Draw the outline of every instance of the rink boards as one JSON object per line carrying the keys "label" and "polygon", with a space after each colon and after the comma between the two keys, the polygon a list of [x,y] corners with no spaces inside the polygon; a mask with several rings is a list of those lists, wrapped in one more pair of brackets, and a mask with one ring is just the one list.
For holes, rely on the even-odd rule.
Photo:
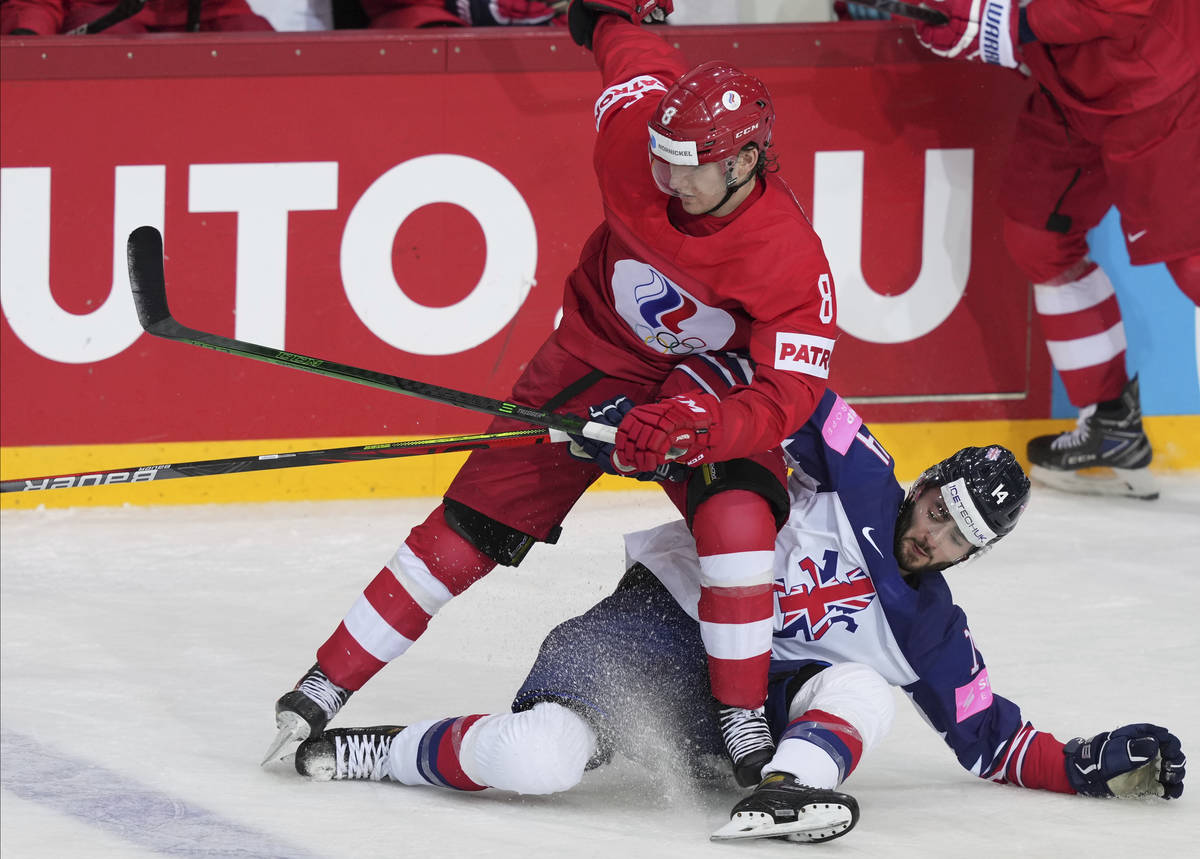
{"label": "rink boards", "polygon": [[[152,339],[141,333],[127,297],[122,242],[133,226],[154,224],[166,235],[168,295],[184,323],[242,339],[502,398],[534,348],[557,323],[563,278],[600,214],[589,154],[598,79],[591,58],[560,31],[536,30],[519,35],[481,31],[6,39],[0,65],[2,159],[0,429],[5,477],[276,452],[478,431],[487,421],[479,415]],[[728,58],[763,76],[776,99],[779,164],[824,241],[837,288],[841,329],[830,382],[873,424],[903,464],[970,441],[1003,441],[1019,451],[1046,419],[1068,415],[1031,317],[1029,289],[1004,253],[995,203],[1011,117],[1026,94],[1026,81],[1000,70],[939,62],[918,48],[904,24],[867,23],[667,30],[691,59]],[[1150,429],[1163,468],[1200,467],[1196,355],[1195,312],[1157,269],[1122,269],[1119,225],[1106,223],[1094,238],[1126,306],[1131,368],[1139,370]],[[398,462],[30,494],[3,505],[257,500],[263,498],[421,495],[440,491],[461,455]]]}

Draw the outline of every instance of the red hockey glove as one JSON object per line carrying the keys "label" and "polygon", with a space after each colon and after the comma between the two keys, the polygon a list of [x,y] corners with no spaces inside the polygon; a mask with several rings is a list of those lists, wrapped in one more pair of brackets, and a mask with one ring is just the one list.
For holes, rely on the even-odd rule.
{"label": "red hockey glove", "polygon": [[[690,469],[679,463],[671,461],[651,471],[636,472],[632,467],[625,467],[615,456],[615,443],[607,443],[581,436],[571,435],[572,440],[568,446],[568,453],[572,457],[594,463],[607,473],[634,478],[640,481],[685,482],[691,474]],[[588,412],[591,421],[615,427],[619,426],[625,415],[635,407],[631,401],[623,395],[600,404],[589,407]]]}
{"label": "red hockey glove", "polygon": [[652,471],[672,458],[692,467],[705,461],[706,455],[719,438],[719,400],[714,396],[699,392],[693,392],[656,403],[632,408],[618,427],[615,459],[624,467],[639,471]]}
{"label": "red hockey glove", "polygon": [[454,14],[470,26],[521,26],[542,25],[554,22],[555,18],[561,14],[559,7],[566,4],[557,4],[550,0],[543,2],[536,0],[443,0],[447,11]]}
{"label": "red hockey glove", "polygon": [[577,44],[590,50],[592,46],[592,35],[599,16],[605,14],[614,14],[636,23],[662,22],[673,10],[673,0],[572,0],[568,13],[568,25],[571,36]]}
{"label": "red hockey glove", "polygon": [[939,56],[981,61],[1015,68],[1019,65],[1018,36],[1019,0],[927,0],[931,8],[943,12],[949,19],[948,24],[936,26],[920,22],[915,23],[916,35],[923,45]]}

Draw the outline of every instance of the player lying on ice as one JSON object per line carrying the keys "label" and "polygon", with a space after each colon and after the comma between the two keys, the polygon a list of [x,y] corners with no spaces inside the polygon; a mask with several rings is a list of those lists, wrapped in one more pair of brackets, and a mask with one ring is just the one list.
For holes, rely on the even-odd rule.
{"label": "player lying on ice", "polygon": [[[895,478],[892,458],[848,405],[832,391],[826,391],[812,418],[782,445],[790,467],[790,514],[773,552],[775,605],[767,716],[775,748],[754,791],[735,805],[731,820],[713,838],[785,837],[797,841],[822,841],[847,833],[858,819],[857,801],[837,789],[891,726],[894,685],[902,688],[968,771],[990,781],[1090,796],[1181,796],[1185,763],[1179,739],[1154,724],[1129,725],[1064,744],[1025,720],[1016,704],[991,692],[987,667],[941,571],[982,554],[1014,527],[1028,500],[1029,482],[1009,450],[999,446],[965,448],[923,473],[906,495]],[[738,744],[713,710],[698,616],[700,570],[694,542],[683,521],[626,536],[628,571],[612,595],[551,631],[512,705],[513,713],[428,719],[406,727],[333,728],[297,749],[296,769],[315,778],[382,779],[468,791],[493,787],[535,795],[567,790],[615,750],[652,764],[679,755],[700,771],[706,759]],[[687,372],[715,396],[721,392],[711,378],[744,385],[749,364],[722,356],[692,356],[674,373]]]}

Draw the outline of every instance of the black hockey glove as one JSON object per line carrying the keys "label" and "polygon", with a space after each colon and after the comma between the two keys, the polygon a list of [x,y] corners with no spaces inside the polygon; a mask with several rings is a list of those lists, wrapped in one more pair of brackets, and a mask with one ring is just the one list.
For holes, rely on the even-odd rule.
{"label": "black hockey glove", "polygon": [[673,0],[572,0],[568,13],[568,28],[573,39],[577,44],[591,50],[593,42],[592,37],[599,16],[605,14],[614,14],[636,23],[662,22],[673,10]]}
{"label": "black hockey glove", "polygon": [[1100,733],[1089,739],[1076,738],[1065,744],[1064,751],[1067,773],[1071,784],[1078,794],[1096,797],[1126,797],[1152,795],[1168,799],[1179,798],[1183,790],[1186,762],[1179,739],[1164,728],[1151,724],[1139,723]]}
{"label": "black hockey glove", "polygon": [[[572,434],[568,450],[571,456],[594,463],[603,469],[606,473],[635,478],[642,481],[655,481],[684,482],[690,474],[690,468],[674,462],[669,462],[652,471],[634,472],[631,467],[623,467],[615,457],[615,445]],[[589,420],[617,427],[634,405],[626,396],[620,396],[603,403],[589,407]]]}

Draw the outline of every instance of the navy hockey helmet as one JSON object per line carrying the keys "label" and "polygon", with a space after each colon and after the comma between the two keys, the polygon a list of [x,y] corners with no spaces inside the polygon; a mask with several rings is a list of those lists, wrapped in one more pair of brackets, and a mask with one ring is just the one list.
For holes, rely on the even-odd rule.
{"label": "navy hockey helmet", "polygon": [[990,545],[1012,531],[1028,504],[1030,493],[1030,481],[1011,451],[999,444],[985,447],[966,447],[925,471],[914,483],[905,501],[906,506],[929,484],[939,486],[947,509],[968,541],[975,547],[971,554]]}

